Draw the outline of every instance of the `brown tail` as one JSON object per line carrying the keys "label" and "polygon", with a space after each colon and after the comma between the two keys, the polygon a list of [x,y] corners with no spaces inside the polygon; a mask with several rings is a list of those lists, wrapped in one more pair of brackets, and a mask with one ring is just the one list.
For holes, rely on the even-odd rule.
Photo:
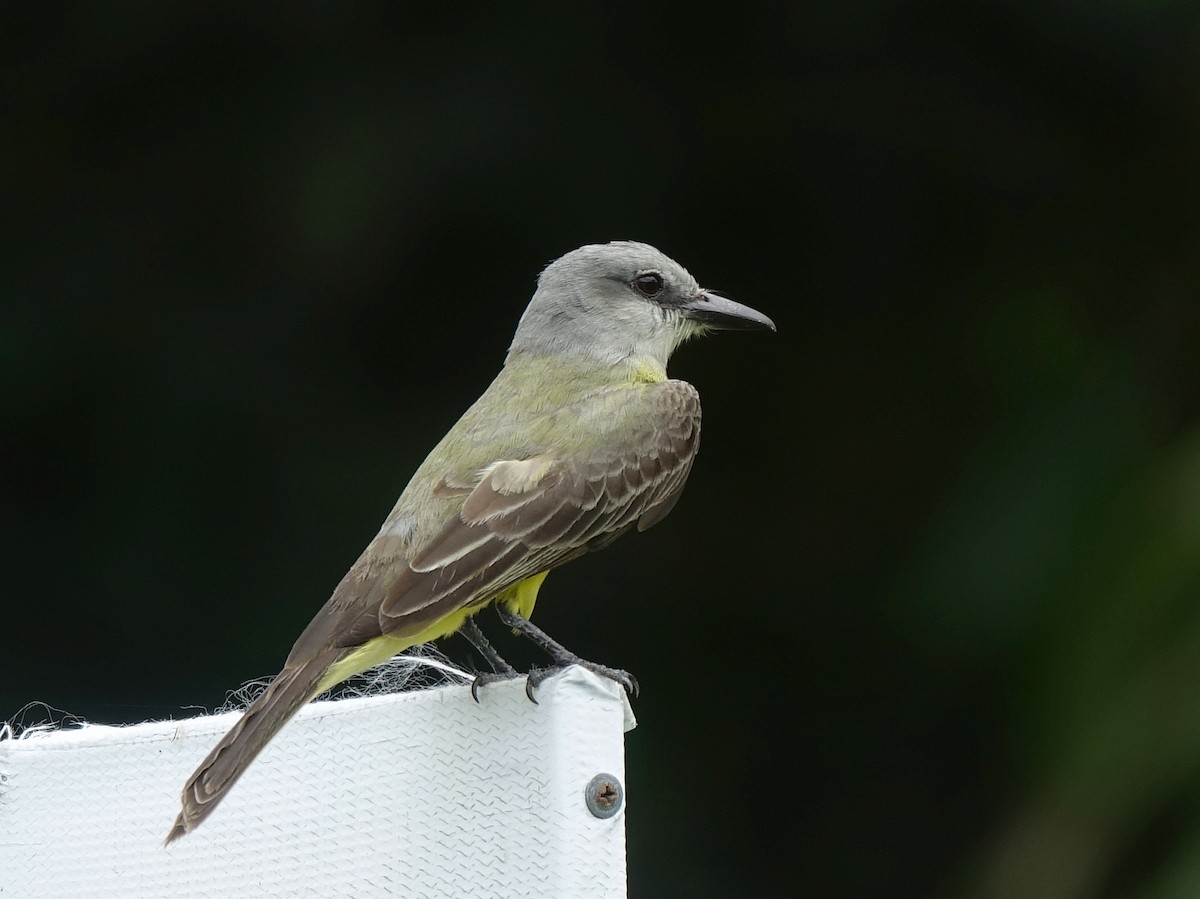
{"label": "brown tail", "polygon": [[316,694],[318,684],[338,656],[336,652],[310,659],[298,666],[284,668],[214,748],[187,781],[182,794],[182,809],[166,839],[164,845],[195,829],[215,808],[241,775],[275,734]]}

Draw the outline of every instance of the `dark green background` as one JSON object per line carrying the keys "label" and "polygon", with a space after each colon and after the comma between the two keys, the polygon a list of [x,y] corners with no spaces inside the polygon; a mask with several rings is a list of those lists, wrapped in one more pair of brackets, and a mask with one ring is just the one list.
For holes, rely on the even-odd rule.
{"label": "dark green background", "polygon": [[706,407],[705,444],[684,499],[664,525],[554,574],[543,592],[537,620],[581,654],[634,670],[644,686],[629,747],[631,897],[1195,897],[1200,891],[1200,15],[1194,2],[877,2],[519,5],[94,3],[4,14],[0,35],[0,216],[3,629],[0,717],[34,698],[98,721],[133,721],[219,701],[244,679],[270,673],[377,526],[423,454],[493,376],[541,265],[581,243],[632,237],[657,244],[709,285],[772,315],[779,335],[723,334],[681,350],[672,372],[698,384]]}

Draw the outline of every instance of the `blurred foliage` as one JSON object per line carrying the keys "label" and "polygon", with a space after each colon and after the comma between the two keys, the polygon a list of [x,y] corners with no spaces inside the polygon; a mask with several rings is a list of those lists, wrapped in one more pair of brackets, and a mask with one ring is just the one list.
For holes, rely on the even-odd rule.
{"label": "blurred foliage", "polygon": [[0,253],[1,556],[8,599],[0,716],[37,699],[95,720],[134,720],[220,699],[242,681],[271,671],[373,531],[423,454],[493,374],[541,264],[584,242],[629,237],[655,242],[709,284],[772,315],[778,336],[721,335],[682,350],[673,372],[698,384],[706,405],[705,445],[685,498],[665,525],[557,572],[544,590],[538,621],[582,654],[635,670],[644,685],[629,746],[630,896],[922,896],[1173,899],[1200,895],[1200,208],[1200,19],[1192,2],[865,2],[650,6],[628,3],[420,8],[402,4],[87,3],[7,9],[0,35],[0,189],[5,211]]}

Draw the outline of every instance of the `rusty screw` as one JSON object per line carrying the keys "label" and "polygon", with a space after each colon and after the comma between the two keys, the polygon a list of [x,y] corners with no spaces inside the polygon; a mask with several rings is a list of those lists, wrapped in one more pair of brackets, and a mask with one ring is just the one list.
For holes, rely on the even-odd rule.
{"label": "rusty screw", "polygon": [[609,818],[616,814],[623,804],[623,788],[619,780],[611,774],[601,773],[591,779],[585,789],[585,801],[590,812],[597,818]]}

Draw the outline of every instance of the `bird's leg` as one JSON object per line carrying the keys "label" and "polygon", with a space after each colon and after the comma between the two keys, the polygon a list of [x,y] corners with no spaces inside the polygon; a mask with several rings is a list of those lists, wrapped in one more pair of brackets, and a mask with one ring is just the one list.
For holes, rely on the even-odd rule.
{"label": "bird's leg", "polygon": [[552,657],[554,664],[547,668],[536,668],[530,671],[526,683],[526,693],[530,700],[536,703],[534,691],[543,681],[556,672],[572,665],[577,665],[618,683],[632,696],[638,696],[639,688],[636,678],[628,672],[584,660],[567,649],[525,618],[498,605],[497,610],[502,622],[535,643]]}
{"label": "bird's leg", "polygon": [[484,635],[473,617],[468,617],[459,631],[488,663],[494,673],[514,676],[518,673],[508,662],[504,660]]}
{"label": "bird's leg", "polygon": [[488,684],[517,677],[518,673],[510,664],[505,661],[487,639],[473,617],[468,617],[459,631],[489,664],[492,669],[491,673],[479,672],[471,683],[471,696],[479,703],[479,688]]}

